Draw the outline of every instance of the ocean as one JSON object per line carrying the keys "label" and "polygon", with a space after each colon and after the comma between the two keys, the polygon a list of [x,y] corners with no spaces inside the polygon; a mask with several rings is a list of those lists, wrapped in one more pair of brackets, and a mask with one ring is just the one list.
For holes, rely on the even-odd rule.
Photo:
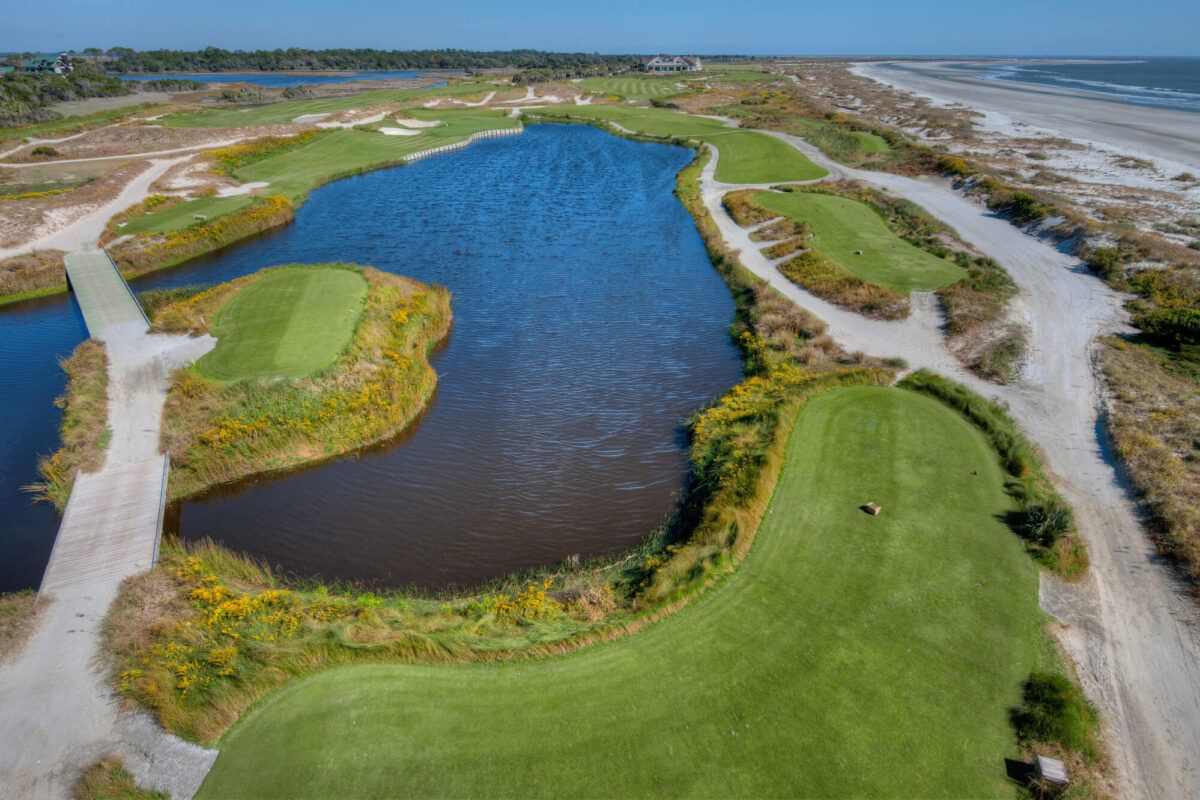
{"label": "ocean", "polygon": [[971,69],[984,71],[983,78],[1046,85],[1067,89],[1088,91],[1117,96],[1131,103],[1200,113],[1200,57],[1179,58],[1135,58],[1105,61],[1083,61],[1048,63],[1010,63],[995,65],[970,64]]}

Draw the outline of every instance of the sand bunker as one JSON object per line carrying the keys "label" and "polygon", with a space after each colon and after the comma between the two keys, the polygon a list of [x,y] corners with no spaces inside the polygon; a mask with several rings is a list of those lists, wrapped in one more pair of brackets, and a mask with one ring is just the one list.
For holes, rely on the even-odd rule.
{"label": "sand bunker", "polygon": [[421,132],[417,130],[411,130],[406,128],[382,127],[378,131],[384,135],[393,136],[411,136],[420,135]]}
{"label": "sand bunker", "polygon": [[397,117],[393,121],[407,128],[426,128],[435,127],[444,124],[439,120],[421,120]]}
{"label": "sand bunker", "polygon": [[293,119],[293,122],[299,124],[306,124],[316,122],[332,115],[329,113],[317,113],[298,116]]}
{"label": "sand bunker", "polygon": [[235,186],[230,186],[224,187],[218,190],[217,195],[223,197],[247,194],[255,190],[269,186],[269,182],[251,182]]}

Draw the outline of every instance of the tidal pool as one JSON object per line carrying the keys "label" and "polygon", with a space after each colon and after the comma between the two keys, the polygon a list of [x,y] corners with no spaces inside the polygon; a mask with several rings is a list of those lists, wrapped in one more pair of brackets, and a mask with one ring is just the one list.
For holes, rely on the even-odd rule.
{"label": "tidal pool", "polygon": [[[631,547],[671,513],[686,477],[685,419],[740,379],[740,358],[727,333],[735,309],[728,290],[710,263],[691,219],[672,194],[675,175],[692,157],[685,148],[623,140],[586,126],[537,125],[517,137],[488,140],[451,154],[336,182],[314,192],[287,228],[137,283],[134,290],[219,282],[282,262],[358,262],[446,286],[453,292],[454,331],[432,361],[440,376],[437,395],[419,422],[399,439],[356,456],[280,477],[249,481],[172,508],[167,525],[188,539],[211,537],[297,574],[397,585],[471,584],[576,554],[593,556]],[[0,388],[0,407],[30,428],[0,450],[0,580],[7,589],[37,585],[56,529],[53,513],[33,507],[16,487],[35,479],[36,456],[55,447],[53,397],[63,384],[54,362],[85,335],[72,300],[0,313],[0,367],[18,383]]]}

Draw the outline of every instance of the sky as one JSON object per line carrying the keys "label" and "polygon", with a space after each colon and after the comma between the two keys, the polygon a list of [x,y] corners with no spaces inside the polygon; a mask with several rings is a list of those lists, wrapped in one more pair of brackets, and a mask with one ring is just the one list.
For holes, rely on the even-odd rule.
{"label": "sky", "polygon": [[58,0],[46,3],[23,0],[0,0],[0,51],[52,51],[98,47],[198,49],[209,46],[237,49],[360,47],[403,49],[459,48],[481,50],[522,48],[609,53],[670,53],[788,55],[1200,55],[1200,3],[1196,0],[961,0],[954,2],[927,0],[697,0],[605,0],[589,3],[534,0],[444,0],[439,3],[384,0]]}

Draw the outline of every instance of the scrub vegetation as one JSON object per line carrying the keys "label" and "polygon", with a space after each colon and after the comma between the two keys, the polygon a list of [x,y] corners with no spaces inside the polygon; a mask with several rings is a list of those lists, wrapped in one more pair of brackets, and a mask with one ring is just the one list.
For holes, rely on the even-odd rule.
{"label": "scrub vegetation", "polygon": [[85,770],[72,786],[71,795],[74,800],[168,800],[167,795],[153,791],[141,789],[136,785],[133,775],[126,770],[121,757],[113,755],[102,759]]}
{"label": "scrub vegetation", "polygon": [[152,319],[155,331],[211,333],[218,337],[218,346],[189,369],[175,373],[164,411],[163,444],[172,459],[169,496],[178,500],[251,475],[278,472],[342,455],[398,434],[424,407],[436,386],[436,375],[427,360],[428,353],[448,332],[450,317],[448,292],[387,273],[345,265],[275,267],[180,299],[161,307]]}
{"label": "scrub vegetation", "polygon": [[34,629],[38,611],[36,604],[37,596],[33,589],[10,593],[0,593],[0,665],[17,654]]}
{"label": "scrub vegetation", "polygon": [[64,253],[59,250],[40,250],[29,254],[16,256],[0,260],[0,305],[19,301],[59,292],[65,289],[64,277],[65,273]]}
{"label": "scrub vegetation", "polygon": [[61,447],[54,453],[39,460],[38,469],[41,480],[32,487],[39,499],[50,502],[60,511],[66,507],[76,476],[80,472],[94,472],[103,466],[111,430],[108,426],[107,357],[104,343],[90,339],[80,344],[70,357],[60,362],[67,376],[66,390],[56,401],[56,406],[63,410],[60,432]]}

